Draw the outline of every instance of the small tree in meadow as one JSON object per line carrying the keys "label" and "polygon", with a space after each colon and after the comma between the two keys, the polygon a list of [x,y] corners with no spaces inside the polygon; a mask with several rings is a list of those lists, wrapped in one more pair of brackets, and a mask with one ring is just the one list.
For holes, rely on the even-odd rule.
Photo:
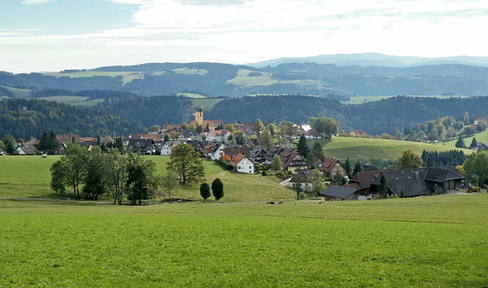
{"label": "small tree in meadow", "polygon": [[212,193],[216,200],[219,201],[223,196],[224,198],[224,190],[222,181],[218,178],[216,178],[212,183],[211,188],[212,186]]}
{"label": "small tree in meadow", "polygon": [[400,193],[400,198],[405,198],[405,195],[404,190],[402,187]]}
{"label": "small tree in meadow", "polygon": [[211,195],[210,186],[206,183],[202,183],[200,187],[200,194],[204,200],[207,200],[210,196]]}

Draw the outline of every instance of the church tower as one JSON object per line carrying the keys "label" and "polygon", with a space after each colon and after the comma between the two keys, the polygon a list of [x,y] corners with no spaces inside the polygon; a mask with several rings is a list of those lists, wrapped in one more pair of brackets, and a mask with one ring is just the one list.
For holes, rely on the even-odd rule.
{"label": "church tower", "polygon": [[195,116],[195,121],[197,124],[198,125],[203,125],[203,108],[202,106],[198,106],[196,107]]}

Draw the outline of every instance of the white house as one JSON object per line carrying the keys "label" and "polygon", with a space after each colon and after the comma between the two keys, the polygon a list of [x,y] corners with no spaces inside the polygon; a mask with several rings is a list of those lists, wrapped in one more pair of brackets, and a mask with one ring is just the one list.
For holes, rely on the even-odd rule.
{"label": "white house", "polygon": [[183,143],[185,142],[175,141],[169,141],[163,144],[165,145],[162,146],[160,155],[163,156],[169,156],[171,153],[171,149],[175,146],[179,144]]}
{"label": "white house", "polygon": [[210,142],[226,142],[231,134],[229,131],[225,130],[212,130],[207,134],[207,138],[206,140]]}
{"label": "white house", "polygon": [[234,167],[234,171],[242,173],[250,174],[254,174],[254,162],[242,153],[239,153],[230,163],[230,165]]}
{"label": "white house", "polygon": [[221,143],[223,144],[218,145],[218,144],[214,147],[217,147],[213,149],[210,155],[212,160],[220,160],[221,158],[224,154],[224,148],[226,148],[225,144]]}

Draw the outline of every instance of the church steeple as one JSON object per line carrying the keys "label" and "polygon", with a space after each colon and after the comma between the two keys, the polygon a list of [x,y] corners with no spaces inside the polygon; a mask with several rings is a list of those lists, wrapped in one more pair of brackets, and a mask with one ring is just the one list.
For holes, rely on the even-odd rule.
{"label": "church steeple", "polygon": [[203,108],[202,106],[198,106],[196,107],[195,116],[195,121],[197,124],[198,125],[203,125]]}

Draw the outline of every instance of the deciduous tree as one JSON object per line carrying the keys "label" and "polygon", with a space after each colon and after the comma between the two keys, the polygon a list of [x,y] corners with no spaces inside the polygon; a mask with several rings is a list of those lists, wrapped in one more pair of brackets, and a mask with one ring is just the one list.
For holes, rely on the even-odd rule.
{"label": "deciduous tree", "polygon": [[143,200],[147,200],[152,198],[155,196],[155,192],[160,182],[159,177],[155,176],[156,169],[156,165],[153,161],[145,159],[140,155],[129,154],[128,158],[127,169],[126,188],[127,198],[131,203],[133,205],[137,204],[141,205]]}
{"label": "deciduous tree", "polygon": [[265,150],[267,153],[273,146],[274,148],[274,142],[269,130],[265,129],[264,129],[259,138],[259,143],[263,150]]}
{"label": "deciduous tree", "polygon": [[178,174],[173,171],[169,171],[166,175],[162,177],[161,185],[161,189],[168,194],[169,198],[169,202],[171,205],[172,201],[171,199],[172,197],[172,193],[180,188],[179,180],[178,178]]}
{"label": "deciduous tree", "polygon": [[411,169],[418,168],[422,167],[423,162],[420,156],[419,156],[412,151],[412,150],[409,149],[402,152],[402,156],[398,158],[397,163],[397,168],[400,169]]}
{"label": "deciduous tree", "polygon": [[274,171],[278,171],[282,169],[283,167],[283,166],[280,155],[276,154],[275,154],[270,164],[270,169]]}
{"label": "deciduous tree", "polygon": [[181,144],[174,146],[170,155],[170,160],[167,164],[167,171],[173,171],[179,174],[180,178],[180,182],[184,183],[191,182],[199,182],[205,177],[204,168],[198,152],[194,150],[193,146],[189,144]]}
{"label": "deciduous tree", "polygon": [[488,152],[480,152],[478,153],[473,153],[469,155],[463,165],[465,171],[467,176],[471,183],[478,185],[479,187],[483,187],[483,185],[488,179]]}
{"label": "deciduous tree", "polygon": [[161,126],[159,125],[153,124],[155,125],[153,125],[149,128],[148,132],[159,132],[161,130]]}
{"label": "deciduous tree", "polygon": [[314,145],[313,149],[313,153],[317,159],[319,159],[323,161],[325,161],[326,157],[327,157],[325,151],[323,149],[322,145],[319,144],[321,143],[316,142]]}

